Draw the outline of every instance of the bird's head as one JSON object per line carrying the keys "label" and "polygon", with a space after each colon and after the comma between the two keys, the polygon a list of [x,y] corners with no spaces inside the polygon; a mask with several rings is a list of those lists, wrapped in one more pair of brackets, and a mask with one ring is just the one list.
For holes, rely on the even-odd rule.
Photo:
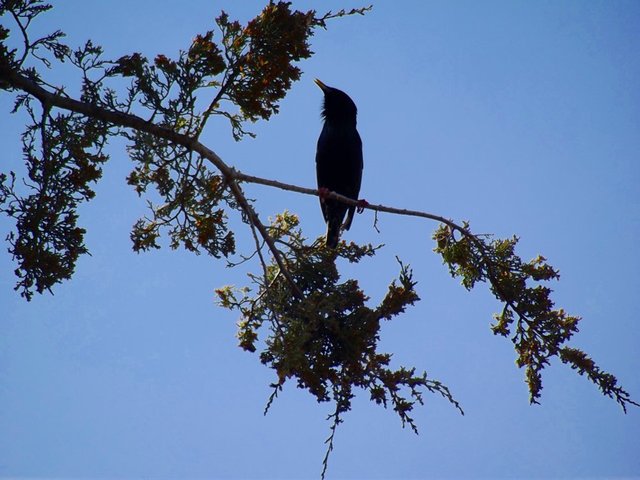
{"label": "bird's head", "polygon": [[341,123],[356,124],[357,109],[356,105],[347,94],[340,90],[326,85],[318,79],[315,79],[315,83],[324,92],[324,101],[321,116],[327,121],[334,123]]}

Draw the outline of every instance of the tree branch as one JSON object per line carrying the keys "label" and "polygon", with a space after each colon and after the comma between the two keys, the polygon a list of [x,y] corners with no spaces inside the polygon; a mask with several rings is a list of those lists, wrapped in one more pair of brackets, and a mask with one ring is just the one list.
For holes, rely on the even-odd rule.
{"label": "tree branch", "polygon": [[267,244],[276,262],[289,282],[296,297],[301,298],[303,294],[290,275],[282,257],[268,231],[247,199],[239,185],[238,171],[225,163],[217,154],[194,138],[155,124],[134,115],[106,109],[97,105],[85,103],[71,98],[61,96],[44,89],[35,81],[14,70],[5,64],[0,64],[0,78],[8,83],[13,87],[26,92],[37,98],[44,105],[53,106],[117,125],[132,128],[181,145],[197,153],[212,163],[221,173],[225,177],[228,187],[247,216],[250,222],[254,224]]}
{"label": "tree branch", "polygon": [[[240,207],[246,214],[251,225],[258,231],[270,250],[275,260],[297,298],[303,298],[303,293],[293,279],[282,255],[268,231],[247,199],[239,184],[243,182],[258,184],[313,196],[319,196],[318,190],[246,174],[228,165],[213,151],[201,143],[195,138],[155,124],[134,115],[104,108],[94,104],[85,103],[47,90],[31,79],[5,65],[0,65],[0,79],[6,80],[10,85],[32,95],[48,108],[53,106],[78,113],[110,123],[142,131],[181,145],[197,153],[214,165],[226,179],[227,185]],[[448,226],[451,230],[456,231],[468,238],[479,250],[489,281],[502,301],[525,321],[529,321],[528,315],[520,310],[512,297],[502,290],[499,280],[499,276],[486,250],[486,245],[475,235],[464,226],[460,225],[445,217],[417,210],[404,209],[358,201],[330,191],[328,197],[359,208],[399,215],[418,217],[436,221]]]}
{"label": "tree branch", "polygon": [[[273,180],[246,174],[228,165],[218,155],[195,138],[158,125],[134,115],[104,108],[94,104],[86,103],[48,91],[31,79],[5,65],[0,65],[0,77],[14,87],[32,95],[45,105],[52,106],[82,114],[86,116],[151,134],[183,146],[199,154],[213,164],[225,178],[229,188],[238,203],[265,241],[275,260],[290,284],[296,296],[301,299],[302,293],[291,277],[281,255],[269,233],[239,186],[239,182],[253,183],[314,196],[319,196],[318,190],[285,183]],[[416,210],[403,209],[376,204],[363,203],[331,191],[328,197],[347,204],[379,212],[424,218],[440,222],[461,233],[482,247],[481,242],[467,229],[444,217]],[[486,263],[490,270],[490,261]]]}
{"label": "tree branch", "polygon": [[[228,165],[213,151],[198,141],[197,137],[188,136],[158,125],[134,115],[104,108],[97,105],[83,102],[45,90],[35,81],[25,76],[6,65],[0,65],[0,79],[6,80],[9,84],[34,96],[44,105],[49,107],[53,106],[78,113],[107,122],[145,132],[178,144],[197,153],[214,165],[226,179],[228,187],[242,209],[265,241],[276,262],[298,298],[302,298],[302,293],[291,277],[281,254],[269,233],[239,186],[239,182],[254,183],[313,196],[319,196],[318,190],[246,174]],[[524,318],[528,318],[501,289],[495,270],[486,253],[485,246],[475,235],[466,228],[445,217],[421,211],[391,207],[379,204],[371,204],[346,197],[335,192],[330,192],[328,197],[359,208],[399,215],[419,217],[439,222],[462,234],[475,244],[482,253],[482,258],[492,284],[502,299],[517,313]]]}

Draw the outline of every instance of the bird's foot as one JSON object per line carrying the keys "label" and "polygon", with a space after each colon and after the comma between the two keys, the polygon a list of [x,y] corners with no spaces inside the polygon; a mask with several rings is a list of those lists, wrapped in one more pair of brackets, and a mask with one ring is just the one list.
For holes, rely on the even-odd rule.
{"label": "bird's foot", "polygon": [[321,201],[324,202],[328,197],[331,192],[328,188],[324,187],[319,187],[318,190],[318,195]]}
{"label": "bird's foot", "polygon": [[359,199],[357,202],[356,208],[358,213],[360,214],[363,213],[364,209],[370,205],[365,199]]}

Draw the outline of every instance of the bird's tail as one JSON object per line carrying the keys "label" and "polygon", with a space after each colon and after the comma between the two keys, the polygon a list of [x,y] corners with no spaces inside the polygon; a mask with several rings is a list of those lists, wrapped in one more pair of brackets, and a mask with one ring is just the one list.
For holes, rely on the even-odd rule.
{"label": "bird's tail", "polygon": [[341,226],[341,218],[330,218],[327,224],[327,231],[326,236],[325,245],[331,248],[336,248],[339,241]]}
{"label": "bird's tail", "polygon": [[350,207],[348,210],[347,216],[345,221],[341,227],[345,230],[349,230],[351,226],[353,219],[355,211],[355,207]]}

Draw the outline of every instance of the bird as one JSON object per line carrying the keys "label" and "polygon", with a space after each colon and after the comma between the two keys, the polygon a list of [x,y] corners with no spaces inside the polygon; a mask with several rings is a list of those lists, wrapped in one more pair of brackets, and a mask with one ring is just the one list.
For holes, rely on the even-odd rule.
{"label": "bird", "polygon": [[361,185],[363,168],[362,142],[356,127],[357,107],[351,98],[341,90],[326,85],[318,79],[314,79],[316,84],[324,94],[321,116],[324,122],[317,144],[316,163],[317,182],[323,216],[327,226],[325,245],[331,248],[336,248],[339,241],[341,228],[349,231],[356,208],[326,196],[332,191],[357,201]]}

